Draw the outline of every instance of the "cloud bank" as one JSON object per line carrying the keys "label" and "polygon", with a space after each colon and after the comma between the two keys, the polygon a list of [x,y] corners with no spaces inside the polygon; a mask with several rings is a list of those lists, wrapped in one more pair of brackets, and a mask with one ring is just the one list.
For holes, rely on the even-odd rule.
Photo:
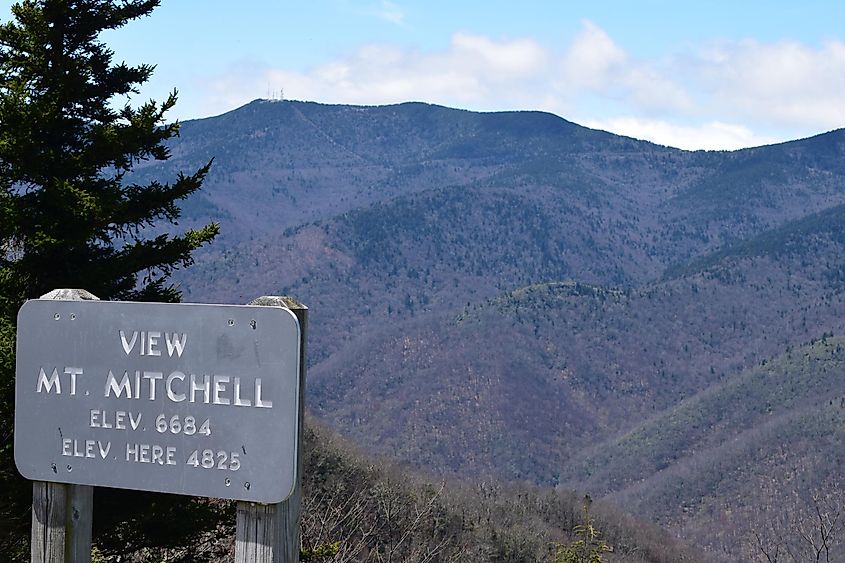
{"label": "cloud bank", "polygon": [[[439,51],[424,51],[381,44],[364,45],[349,55],[297,72],[281,68],[245,65],[205,82],[205,114],[220,113],[264,95],[268,91],[284,91],[285,97],[331,103],[374,105],[416,100],[476,110],[543,109],[582,124],[667,145],[690,149],[733,149],[790,139],[845,126],[845,43],[833,39],[817,48],[794,42],[762,43],[754,41],[716,42],[649,61],[633,57],[597,24],[584,20],[578,34],[560,48],[540,43],[532,38],[496,38],[464,32],[453,33],[450,43]],[[382,17],[402,24],[402,16],[391,2],[381,2]]]}

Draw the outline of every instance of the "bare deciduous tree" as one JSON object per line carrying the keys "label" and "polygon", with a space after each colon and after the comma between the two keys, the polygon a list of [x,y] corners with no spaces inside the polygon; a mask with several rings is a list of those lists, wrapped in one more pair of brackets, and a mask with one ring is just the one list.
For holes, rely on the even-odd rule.
{"label": "bare deciduous tree", "polygon": [[758,561],[769,563],[828,563],[840,560],[843,554],[843,515],[845,495],[837,485],[825,492],[815,492],[811,494],[802,508],[791,514],[783,514],[779,522],[770,522],[766,529],[753,531],[753,549]]}

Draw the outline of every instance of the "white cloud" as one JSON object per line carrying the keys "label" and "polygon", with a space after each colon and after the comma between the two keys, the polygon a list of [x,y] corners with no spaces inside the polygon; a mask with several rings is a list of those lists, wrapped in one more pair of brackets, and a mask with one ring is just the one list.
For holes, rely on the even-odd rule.
{"label": "white cloud", "polygon": [[623,73],[623,83],[627,91],[627,99],[632,105],[652,114],[658,114],[670,111],[685,114],[696,113],[696,104],[685,87],[652,66],[643,64],[633,66]]}
{"label": "white cloud", "polygon": [[259,74],[250,68],[246,73],[240,68],[208,82],[211,98],[209,108],[231,109],[232,100],[239,99],[242,104],[262,95],[267,89],[284,90],[287,97],[337,103],[378,104],[416,100],[481,109],[496,109],[507,103],[514,108],[531,107],[536,90],[527,87],[542,78],[548,66],[548,52],[531,39],[495,40],[479,35],[455,33],[447,50],[427,53],[383,45],[366,45],[347,57],[313,67],[306,72],[297,72],[281,69],[263,68]]}
{"label": "white cloud", "polygon": [[547,63],[547,53],[538,43],[529,39],[519,39],[508,41],[495,41],[483,36],[463,33],[458,33],[453,36],[451,55],[455,60],[460,59],[464,69],[469,70],[469,65],[475,65],[482,64],[481,68],[475,66],[476,72],[489,72],[489,79],[497,81],[534,75],[544,70]]}
{"label": "white cloud", "polygon": [[[499,38],[464,32],[455,33],[444,49],[429,51],[381,44],[362,46],[352,53],[300,72],[279,68],[242,66],[207,82],[206,114],[223,112],[272,91],[284,90],[286,97],[333,103],[380,104],[417,100],[477,110],[532,109],[550,110],[570,120],[669,145],[687,148],[732,148],[763,144],[845,126],[845,43],[834,40],[816,48],[795,42],[761,43],[752,41],[726,42],[701,45],[695,50],[644,60],[632,56],[598,25],[585,20],[579,33],[563,47],[543,45],[529,37]],[[386,0],[378,7],[401,23],[401,9]]]}
{"label": "white cloud", "polygon": [[757,135],[745,126],[715,121],[696,126],[679,125],[660,120],[652,120],[633,117],[622,117],[603,120],[588,120],[582,124],[586,126],[656,143],[691,150],[701,149],[712,150],[730,150],[773,143],[777,140],[770,137]]}
{"label": "white cloud", "polygon": [[585,88],[593,90],[601,90],[606,88],[613,82],[616,75],[625,68],[628,58],[625,52],[619,48],[608,34],[591,22],[584,20],[582,30],[576,37],[563,58],[563,68],[564,88]]}
{"label": "white cloud", "polygon": [[765,44],[754,41],[728,43],[703,50],[687,69],[693,73],[688,80],[702,91],[710,111],[793,127],[832,128],[845,126],[845,43],[832,39],[817,49],[792,41]]}
{"label": "white cloud", "polygon": [[634,60],[603,30],[591,22],[584,21],[581,30],[562,57],[562,79],[556,83],[558,89],[576,96],[588,93],[629,104],[648,112],[670,109],[689,112],[695,105],[684,88],[670,78],[671,73],[661,71],[656,64]]}
{"label": "white cloud", "polygon": [[385,21],[398,25],[404,24],[404,13],[398,5],[388,0],[382,0],[379,4],[371,9],[369,13]]}

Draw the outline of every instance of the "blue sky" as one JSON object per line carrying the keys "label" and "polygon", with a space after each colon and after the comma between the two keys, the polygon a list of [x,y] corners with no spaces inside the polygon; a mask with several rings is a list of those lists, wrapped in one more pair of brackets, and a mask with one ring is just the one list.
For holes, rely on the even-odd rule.
{"label": "blue sky", "polygon": [[[157,73],[141,95],[161,99],[171,88],[178,88],[181,100],[170,116],[182,120],[219,114],[257,98],[277,96],[330,103],[381,104],[413,100],[483,111],[520,109],[549,111],[581,124],[683,148],[731,149],[799,138],[845,126],[845,3],[830,1],[706,1],[687,3],[652,0],[624,1],[486,1],[322,0],[295,2],[284,0],[166,0],[150,17],[103,36],[121,60],[156,63]],[[0,17],[8,20],[11,1],[0,0]]]}

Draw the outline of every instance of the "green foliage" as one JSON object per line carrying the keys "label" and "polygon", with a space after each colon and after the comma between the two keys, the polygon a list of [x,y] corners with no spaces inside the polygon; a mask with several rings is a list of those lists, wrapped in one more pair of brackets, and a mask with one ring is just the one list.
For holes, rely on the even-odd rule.
{"label": "green foliage", "polygon": [[600,539],[600,533],[596,527],[593,519],[589,512],[591,500],[587,495],[584,500],[584,513],[583,522],[574,527],[574,532],[578,539],[569,544],[561,544],[556,548],[555,563],[601,563],[603,559],[603,554],[614,551],[604,540]]}
{"label": "green foliage", "polygon": [[300,561],[312,562],[333,557],[339,553],[342,544],[339,540],[335,542],[322,544],[312,547],[306,547],[301,549],[300,556]]}
{"label": "green foliage", "polygon": [[149,238],[145,229],[160,220],[176,222],[180,214],[176,202],[199,189],[211,162],[190,175],[179,174],[173,183],[153,182],[145,186],[125,182],[125,175],[143,160],[166,160],[170,155],[163,142],[178,134],[178,124],[164,124],[164,115],[176,102],[175,91],[161,104],[151,101],[136,107],[113,107],[150,77],[153,66],[112,65],[113,52],[95,38],[103,31],[115,29],[150,12],[159,1],[114,2],[110,0],[38,0],[14,5],[15,21],[0,25],[0,186],[0,243],[5,251],[0,258],[0,291],[6,316],[11,315],[25,298],[36,297],[56,287],[83,287],[104,299],[178,300],[178,291],[165,283],[174,267],[190,264],[192,251],[212,239],[218,230],[215,224],[177,236],[160,235]]}
{"label": "green foliage", "polygon": [[171,155],[163,142],[179,134],[178,123],[165,124],[164,115],[176,102],[175,92],[160,104],[151,100],[133,109],[128,100],[153,73],[153,65],[112,64],[113,52],[97,38],[101,32],[116,29],[153,11],[159,0],[26,0],[12,6],[14,20],[0,24],[0,295],[0,476],[4,482],[1,551],[16,556],[28,522],[28,484],[19,477],[12,464],[12,419],[14,359],[14,320],[21,303],[56,288],[85,288],[102,299],[179,301],[179,291],[167,281],[174,269],[191,264],[191,252],[214,238],[218,231],[216,223],[175,236],[152,231],[156,223],[176,223],[181,213],[176,203],[198,190],[211,166],[210,161],[191,174],[179,173],[170,184],[156,181],[141,185],[127,181],[127,175],[141,161],[165,161]]}
{"label": "green foliage", "polygon": [[14,323],[9,319],[0,317],[0,482],[4,483],[0,504],[0,552],[4,553],[10,560],[25,560],[29,555],[26,525],[29,521],[29,506],[32,490],[28,482],[19,475],[13,463],[13,430],[14,380],[9,374],[14,374],[14,352],[15,342]]}

